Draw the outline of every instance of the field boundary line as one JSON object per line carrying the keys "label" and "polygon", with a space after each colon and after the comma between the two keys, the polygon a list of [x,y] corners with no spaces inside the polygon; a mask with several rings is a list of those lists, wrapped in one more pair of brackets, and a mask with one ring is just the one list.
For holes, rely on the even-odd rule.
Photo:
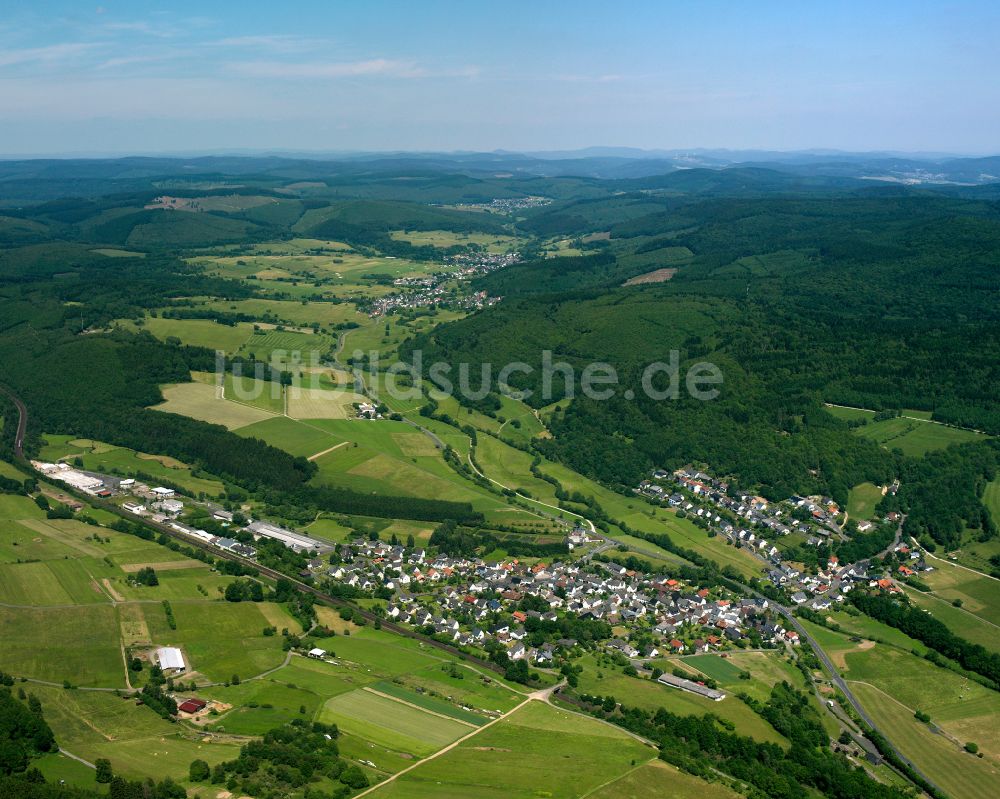
{"label": "field boundary line", "polygon": [[419,760],[415,763],[356,795],[353,799],[359,799],[392,782],[409,772],[424,764],[445,754],[486,729],[505,719],[535,699],[533,695],[527,697],[515,707],[506,713],[487,723],[423,759]]}
{"label": "field boundary line", "polygon": [[[872,689],[912,714],[916,712],[914,710],[876,685],[863,680],[846,680],[858,685],[862,685]],[[930,725],[926,725],[931,732],[939,735],[945,739],[951,742],[961,751],[963,751],[963,743],[948,732],[936,722],[932,721]]]}
{"label": "field boundary line", "polygon": [[[218,399],[225,401],[231,402],[235,404],[261,411],[277,417],[288,415],[287,414],[274,411],[234,399],[225,396],[224,385],[222,386],[217,386],[220,392]],[[249,422],[248,424],[253,424],[253,422]],[[244,427],[248,425],[240,425]]]}
{"label": "field boundary line", "polygon": [[921,549],[926,556],[943,563],[962,569],[971,573],[988,579],[1000,581],[1000,578],[996,578],[991,575],[973,568],[965,566],[961,564],[951,560],[940,558],[921,547]]}
{"label": "field boundary line", "polygon": [[416,704],[380,691],[369,686],[363,686],[361,690],[392,701],[446,720],[453,721],[460,724],[477,729],[481,729],[483,725],[476,725],[471,722],[449,716],[445,714],[422,707]]}
{"label": "field boundary line", "polygon": [[[929,423],[951,428],[963,430],[983,435],[990,436],[986,432],[978,429],[960,426],[932,419],[925,419],[902,414],[896,418],[901,418],[913,421]],[[822,403],[827,407],[835,407],[874,413],[878,413],[873,409],[827,402]]]}
{"label": "field boundary line", "polygon": [[[1000,630],[1000,626],[972,612],[967,610],[963,607],[955,606],[949,601],[937,595],[933,592],[920,592],[916,595],[929,597],[939,602],[946,604],[954,609],[964,613],[977,621],[988,625],[996,629]],[[915,591],[916,589],[911,589]]]}
{"label": "field boundary line", "polygon": [[654,757],[649,760],[629,768],[628,770],[623,773],[604,782],[583,794],[578,797],[578,799],[585,799],[600,790],[618,781],[623,779],[633,773],[646,766],[658,758]]}

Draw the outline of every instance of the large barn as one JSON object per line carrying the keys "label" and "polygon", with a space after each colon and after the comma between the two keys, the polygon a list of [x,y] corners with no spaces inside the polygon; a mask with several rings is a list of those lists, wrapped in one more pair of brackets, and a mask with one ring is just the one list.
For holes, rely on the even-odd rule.
{"label": "large barn", "polygon": [[183,655],[179,648],[172,647],[161,647],[156,650],[156,660],[161,669],[166,672],[170,670],[185,671],[186,667]]}

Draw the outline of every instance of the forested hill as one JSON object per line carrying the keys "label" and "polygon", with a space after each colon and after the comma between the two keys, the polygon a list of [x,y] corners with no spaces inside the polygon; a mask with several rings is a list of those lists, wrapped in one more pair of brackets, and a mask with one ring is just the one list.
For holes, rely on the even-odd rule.
{"label": "forested hill", "polygon": [[[933,411],[934,418],[1000,434],[1000,205],[948,198],[879,192],[828,199],[782,198],[688,202],[622,220],[622,201],[617,199],[611,225],[588,202],[589,228],[611,232],[596,254],[577,258],[537,260],[481,278],[479,287],[509,296],[505,303],[441,328],[411,344],[452,361],[503,363],[519,359],[537,365],[543,348],[579,368],[593,359],[614,363],[639,398],[562,403],[552,420],[553,440],[545,445],[551,453],[609,484],[633,485],[652,467],[704,462],[774,496],[823,490],[843,502],[849,487],[865,480],[880,482],[901,469],[898,457],[849,432],[848,426],[822,410],[823,401],[881,409],[913,408]],[[677,348],[685,364],[706,360],[721,366],[725,379],[720,398],[711,402],[645,400],[638,386],[639,371],[649,362],[666,359]],[[623,279],[657,267],[655,253],[686,249],[690,254],[670,281],[624,288]],[[984,524],[974,498],[967,508],[943,512],[945,527]],[[546,405],[538,374],[513,376],[512,385],[536,391],[529,403]],[[986,474],[997,460],[993,444],[983,444]],[[981,484],[980,465],[968,474],[966,494]]]}

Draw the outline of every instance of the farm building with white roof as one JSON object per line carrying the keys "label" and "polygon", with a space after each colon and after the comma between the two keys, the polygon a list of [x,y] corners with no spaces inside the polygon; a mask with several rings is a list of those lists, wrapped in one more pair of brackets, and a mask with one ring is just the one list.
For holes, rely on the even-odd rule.
{"label": "farm building with white roof", "polygon": [[158,664],[163,671],[173,670],[184,671],[186,667],[183,655],[179,648],[172,647],[161,647],[156,650],[156,659]]}

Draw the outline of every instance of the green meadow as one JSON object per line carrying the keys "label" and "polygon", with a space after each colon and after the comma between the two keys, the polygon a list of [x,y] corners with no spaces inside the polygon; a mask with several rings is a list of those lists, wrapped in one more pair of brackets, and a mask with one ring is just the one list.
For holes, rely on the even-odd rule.
{"label": "green meadow", "polygon": [[994,625],[1000,625],[1000,580],[991,577],[939,558],[929,559],[928,563],[934,567],[933,571],[921,573],[921,579],[928,584],[936,595],[950,602],[960,600],[962,604],[962,609],[978,616]]}
{"label": "green meadow", "polygon": [[29,690],[38,696],[42,704],[46,719],[55,732],[60,746],[76,755],[92,762],[101,757],[109,758],[116,773],[135,779],[151,776],[158,780],[169,775],[186,786],[190,762],[196,758],[205,760],[211,765],[233,758],[238,754],[238,743],[209,742],[200,736],[191,736],[146,708],[137,707],[133,701],[103,692],[70,691],[34,685]]}
{"label": "green meadow", "polygon": [[157,338],[163,340],[170,338],[177,338],[182,344],[223,350],[229,354],[236,353],[253,333],[253,326],[245,322],[229,325],[223,324],[207,319],[173,319],[161,317],[145,317],[140,326],[131,320],[119,320],[118,324],[127,329],[140,329],[148,331]]}
{"label": "green meadow", "polygon": [[441,756],[420,765],[374,792],[373,797],[399,799],[478,797],[511,797],[515,799],[543,796],[561,799],[587,795],[623,775],[636,765],[655,758],[655,749],[632,738],[616,727],[533,700],[505,719],[481,731]]}
{"label": "green meadow", "polygon": [[943,449],[953,444],[984,439],[984,435],[927,421],[901,417],[877,422],[873,422],[855,429],[856,434],[873,440],[890,449],[900,449],[905,455],[920,457],[932,450]]}
{"label": "green meadow", "polygon": [[700,799],[736,799],[743,795],[721,782],[709,782],[687,774],[660,760],[653,760],[629,771],[621,777],[589,794],[590,799],[643,799],[654,796],[660,799],[689,799],[696,796]]}
{"label": "green meadow", "polygon": [[711,713],[732,723],[739,734],[746,735],[761,741],[785,744],[787,740],[731,692],[723,701],[718,702],[646,679],[630,677],[622,673],[621,668],[613,665],[598,665],[593,655],[586,655],[577,662],[584,668],[579,677],[579,692],[593,695],[614,696],[619,702],[649,710],[654,710],[661,707],[680,715],[703,715]]}
{"label": "green meadow", "polygon": [[892,741],[904,755],[916,762],[925,773],[950,796],[960,799],[992,799],[996,794],[996,786],[1000,780],[1000,769],[994,760],[980,759],[961,750],[960,744],[932,731],[928,726],[916,720],[911,709],[897,702],[893,698],[874,686],[855,683],[852,687],[859,699],[878,724],[891,731]]}
{"label": "green meadow", "polygon": [[847,512],[850,518],[857,520],[864,520],[872,518],[877,504],[882,500],[882,492],[881,488],[871,483],[862,483],[853,487],[849,493]]}

